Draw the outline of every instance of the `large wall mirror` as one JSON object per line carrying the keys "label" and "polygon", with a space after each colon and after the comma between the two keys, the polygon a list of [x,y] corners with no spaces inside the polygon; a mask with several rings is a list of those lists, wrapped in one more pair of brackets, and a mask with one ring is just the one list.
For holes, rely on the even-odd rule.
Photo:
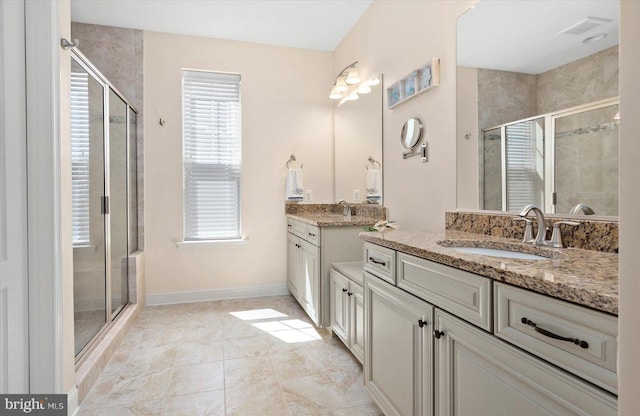
{"label": "large wall mirror", "polygon": [[481,0],[457,19],[457,187],[458,209],[515,211],[528,204],[538,205],[548,213],[618,216],[618,160],[619,94],[618,71],[619,0],[533,1]]}
{"label": "large wall mirror", "polygon": [[360,93],[358,100],[348,100],[341,103],[335,108],[335,157],[334,161],[335,195],[335,201],[342,200],[352,203],[361,203],[369,199],[378,203],[382,204],[382,171],[384,167],[382,161],[382,75],[378,75],[378,84],[370,86],[371,91],[367,93]]}

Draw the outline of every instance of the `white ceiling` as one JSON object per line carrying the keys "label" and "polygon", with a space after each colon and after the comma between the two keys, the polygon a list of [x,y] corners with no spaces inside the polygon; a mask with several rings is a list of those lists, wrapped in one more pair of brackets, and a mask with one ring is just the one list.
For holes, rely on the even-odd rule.
{"label": "white ceiling", "polygon": [[[618,44],[619,32],[619,0],[552,0],[538,1],[526,0],[514,1],[492,0],[482,0],[458,19],[457,38],[457,58],[459,66],[475,67],[533,74],[539,74]],[[557,33],[587,17],[609,18],[610,22],[579,35]],[[608,35],[604,40],[593,43],[583,43],[583,39],[603,32]]]}
{"label": "white ceiling", "polygon": [[71,21],[162,32],[241,41],[326,51],[333,51],[339,43],[369,6],[373,0],[71,0]]}

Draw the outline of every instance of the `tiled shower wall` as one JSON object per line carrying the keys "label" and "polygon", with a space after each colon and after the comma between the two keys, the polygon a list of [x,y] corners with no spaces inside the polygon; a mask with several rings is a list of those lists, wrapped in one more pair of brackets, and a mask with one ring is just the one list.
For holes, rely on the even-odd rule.
{"label": "tiled shower wall", "polygon": [[94,65],[138,111],[137,120],[137,154],[138,236],[138,250],[144,250],[144,156],[143,117],[144,117],[143,100],[143,56],[144,52],[143,31],[137,30],[72,22],[71,27],[72,38],[79,40],[78,50],[87,57]]}

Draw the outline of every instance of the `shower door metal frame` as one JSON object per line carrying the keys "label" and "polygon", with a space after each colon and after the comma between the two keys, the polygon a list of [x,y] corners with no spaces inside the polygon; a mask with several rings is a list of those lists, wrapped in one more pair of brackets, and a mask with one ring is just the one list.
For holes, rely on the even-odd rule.
{"label": "shower door metal frame", "polygon": [[[131,215],[137,215],[137,212],[131,213],[128,201],[130,193],[129,179],[130,167],[129,149],[130,119],[129,108],[134,112],[137,119],[138,111],[112,83],[75,47],[71,51],[71,58],[93,77],[103,87],[103,143],[104,195],[110,197],[111,193],[110,184],[110,171],[109,98],[109,92],[113,91],[127,106],[125,121],[126,130],[125,137],[126,169],[127,230],[130,233]],[[111,290],[111,218],[110,213],[104,214],[105,218],[104,226],[105,230],[104,242],[105,246],[105,323],[86,345],[75,355],[76,369],[101,340],[115,323],[123,310],[129,304],[129,300],[115,311],[112,311]],[[129,256],[129,239],[127,233],[127,253]],[[128,276],[127,285],[129,280]]]}

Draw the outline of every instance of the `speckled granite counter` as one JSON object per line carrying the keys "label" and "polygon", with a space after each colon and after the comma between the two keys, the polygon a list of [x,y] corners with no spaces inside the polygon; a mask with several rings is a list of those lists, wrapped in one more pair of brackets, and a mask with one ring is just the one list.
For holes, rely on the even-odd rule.
{"label": "speckled granite counter", "polygon": [[[537,247],[511,239],[457,231],[408,231],[398,230],[382,233],[360,233],[361,239],[376,244],[490,278],[612,314],[618,315],[618,254],[575,249],[557,249]],[[445,245],[462,246],[510,249],[549,257],[549,260],[528,260],[510,259],[463,253]],[[439,245],[442,240],[450,240]]]}
{"label": "speckled granite counter", "polygon": [[302,214],[303,213],[297,215],[287,214],[287,217],[313,225],[321,227],[332,226],[371,226],[380,220],[379,219],[363,216],[351,216],[351,219],[347,219],[344,215],[340,214],[322,213],[316,213]]}

